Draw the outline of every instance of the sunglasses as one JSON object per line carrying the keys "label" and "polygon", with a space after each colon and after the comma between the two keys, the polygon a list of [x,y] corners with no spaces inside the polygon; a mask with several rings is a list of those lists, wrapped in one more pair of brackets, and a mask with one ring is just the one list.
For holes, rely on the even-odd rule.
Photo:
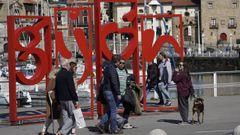
{"label": "sunglasses", "polygon": [[125,62],[120,62],[120,64],[125,64]]}

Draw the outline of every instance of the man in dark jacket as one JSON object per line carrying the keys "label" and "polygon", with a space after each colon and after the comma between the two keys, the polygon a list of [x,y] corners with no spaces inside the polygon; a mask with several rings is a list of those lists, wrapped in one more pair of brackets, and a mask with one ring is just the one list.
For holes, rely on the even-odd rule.
{"label": "man in dark jacket", "polygon": [[157,104],[163,105],[162,94],[158,87],[158,79],[159,77],[158,68],[157,64],[153,62],[149,62],[148,64],[147,73],[147,83],[146,90],[148,95],[148,92],[152,89],[154,89],[157,93],[160,100],[161,101]]}
{"label": "man in dark jacket", "polygon": [[69,70],[70,68],[70,64],[68,60],[64,59],[62,62],[62,67],[58,73],[57,72],[56,81],[56,89],[55,93],[57,101],[60,102],[62,112],[63,124],[61,128],[57,133],[57,135],[64,135],[69,134],[72,128],[75,128],[76,124],[73,112],[74,109],[79,108],[78,100],[78,96],[77,96],[72,74]]}
{"label": "man in dark jacket", "polygon": [[105,124],[109,121],[110,121],[110,132],[113,134],[120,134],[124,133],[120,130],[122,129],[118,129],[116,116],[117,114],[117,104],[120,100],[121,99],[120,90],[120,84],[118,74],[116,70],[116,69],[119,65],[120,59],[121,61],[121,56],[119,55],[113,55],[111,62],[106,65],[105,66],[104,71],[104,75],[103,94],[104,98],[106,102],[105,104],[106,108],[106,112],[99,123],[99,124],[96,125],[99,130],[103,133],[105,132],[104,127]]}

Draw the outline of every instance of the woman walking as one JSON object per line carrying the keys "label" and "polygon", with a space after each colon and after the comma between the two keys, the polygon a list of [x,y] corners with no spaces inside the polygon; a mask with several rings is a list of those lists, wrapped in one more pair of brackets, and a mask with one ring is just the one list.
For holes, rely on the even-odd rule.
{"label": "woman walking", "polygon": [[46,97],[46,115],[47,115],[45,123],[43,126],[41,133],[38,134],[43,135],[47,135],[48,133],[48,129],[51,123],[53,123],[53,120],[57,119],[59,126],[61,126],[60,118],[61,112],[59,105],[56,100],[55,95],[55,84],[56,74],[58,73],[59,69],[53,68],[49,75],[49,80],[47,88],[47,93],[48,93]]}

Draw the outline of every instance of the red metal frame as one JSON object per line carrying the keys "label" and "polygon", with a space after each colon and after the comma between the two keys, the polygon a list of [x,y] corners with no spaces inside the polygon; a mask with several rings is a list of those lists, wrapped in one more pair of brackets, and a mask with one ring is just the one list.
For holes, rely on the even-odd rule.
{"label": "red metal frame", "polygon": [[[102,64],[102,58],[104,58],[108,60],[110,60],[113,54],[109,49],[107,46],[106,39],[107,35],[111,33],[130,33],[131,37],[128,45],[125,50],[121,53],[121,56],[126,60],[128,60],[133,54],[133,64],[132,62],[133,68],[133,72],[136,78],[138,83],[139,83],[139,57],[138,52],[139,54],[138,45],[138,31],[137,12],[137,0],[96,0],[94,10],[95,8],[95,26],[96,56],[96,67],[97,91],[100,85],[100,81],[102,74],[101,66]],[[123,20],[124,21],[128,21],[132,23],[131,27],[127,27],[119,28],[116,22],[112,22],[105,24],[101,24],[100,19],[100,2],[131,2],[131,8],[129,12],[122,16]],[[98,102],[97,105],[97,112],[100,117],[103,113],[103,108],[100,102]]]}
{"label": "red metal frame", "polygon": [[58,57],[59,52],[63,57],[68,59],[72,58],[72,53],[67,49],[63,39],[63,35],[61,31],[58,31],[57,22],[58,12],[61,11],[68,11],[69,17],[69,21],[73,21],[77,19],[78,18],[81,11],[88,11],[88,32],[89,38],[87,42],[83,29],[79,28],[75,28],[73,31],[74,36],[76,40],[77,44],[83,55],[84,60],[85,64],[85,69],[83,74],[79,80],[77,82],[78,85],[81,84],[89,78],[90,78],[90,91],[91,95],[90,112],[83,112],[84,117],[85,116],[94,116],[94,98],[93,85],[93,81],[92,54],[92,8],[86,7],[80,7],[76,8],[54,8],[54,24],[55,30],[54,28],[56,39],[56,52],[55,56],[56,60],[56,65],[58,65],[59,64]]}
{"label": "red metal frame", "polygon": [[[180,55],[181,61],[183,61],[183,42],[182,23],[182,16],[179,14],[159,14],[155,15],[142,15],[141,18],[141,24],[142,48],[142,77],[144,94],[144,111],[163,110],[177,110],[177,107],[173,106],[167,107],[160,107],[162,106],[156,107],[147,107],[146,100],[146,85],[145,72],[146,68],[145,65],[145,61],[149,62],[154,60],[154,59],[158,54],[159,51],[164,44],[165,43],[169,43],[174,47],[176,52]],[[148,29],[144,30],[144,19],[147,18],[166,18],[164,17],[172,18],[176,17],[179,18],[179,22],[180,22],[179,26],[180,32],[180,46],[178,43],[174,38],[173,36],[169,35],[160,36],[156,41],[157,42],[153,43],[154,33],[155,32],[151,29]]]}
{"label": "red metal frame", "polygon": [[[48,82],[47,76],[51,69],[52,57],[51,58],[52,53],[51,30],[51,17],[25,16],[7,16],[8,34],[8,57],[9,63],[8,61],[9,73],[9,86],[10,104],[9,108],[10,116],[10,123],[14,123],[20,120],[39,118],[45,117],[45,115],[26,116],[22,117],[17,117],[16,91],[16,82],[19,82],[20,84],[29,85],[38,84],[45,76]],[[28,60],[28,55],[32,55],[36,61],[36,71],[34,75],[29,79],[25,77],[21,71],[16,72],[16,57],[20,61],[24,61]],[[31,26],[21,27],[17,27],[15,24],[16,19],[37,19],[38,21]],[[24,48],[19,41],[20,36],[22,32],[26,32],[31,38],[31,42]],[[40,30],[44,28],[44,50],[36,47],[40,44],[41,37]],[[17,57],[15,53],[17,51],[20,53]]]}
{"label": "red metal frame", "polygon": [[[13,123],[19,120],[25,120],[27,119],[42,118],[46,115],[40,115],[21,117],[17,117],[16,94],[16,81],[25,85],[32,85],[41,81],[45,76],[48,82],[47,76],[52,67],[52,58],[51,17],[23,16],[8,16],[8,36],[9,46],[8,53],[9,63],[8,61],[9,69],[9,82],[10,104],[10,121]],[[97,88],[99,88],[102,74],[101,66],[102,64],[102,58],[110,60],[113,54],[107,46],[106,39],[107,35],[111,33],[129,33],[131,37],[128,46],[120,55],[127,61],[133,55],[133,71],[139,85],[139,60],[138,37],[137,5],[137,0],[96,0],[95,5],[95,37],[96,44],[96,72]],[[94,116],[94,103],[92,67],[92,8],[83,8],[54,8],[55,21],[54,28],[55,26],[56,46],[56,65],[58,65],[58,54],[61,54],[65,58],[71,58],[72,56],[71,52],[66,48],[61,31],[58,31],[57,22],[57,13],[60,11],[69,11],[69,20],[75,20],[78,16],[80,11],[86,10],[88,11],[89,41],[86,40],[83,29],[76,28],[73,33],[79,48],[83,54],[83,56],[85,63],[85,69],[82,77],[78,80],[78,84],[83,83],[86,79],[90,78],[91,92],[91,108],[90,112],[84,112],[85,116]],[[158,38],[152,48],[154,31],[150,29],[144,30],[142,29],[142,53],[143,89],[146,89],[145,74],[145,61],[152,61],[157,54],[162,45],[167,42],[172,44],[178,54],[179,52],[182,62],[183,60],[183,43],[182,22],[182,15],[176,15],[162,14],[158,15],[151,15],[141,16],[141,26],[143,27],[143,20],[146,18],[178,17],[180,21],[180,47],[177,42],[172,36],[168,35],[162,36]],[[123,16],[123,21],[127,21],[132,23],[131,27],[118,28],[116,21],[105,24],[101,24],[100,19],[100,2],[131,2],[131,10]],[[36,60],[37,66],[37,70],[33,77],[29,79],[25,78],[24,74],[15,70],[16,65],[16,51],[20,52],[17,58],[20,61],[27,61],[29,54],[33,55]],[[31,26],[16,28],[15,23],[16,19],[39,19],[36,23]],[[22,32],[26,32],[31,36],[31,41],[26,48],[20,45],[19,38]],[[144,91],[144,110],[176,110],[176,107],[146,107],[146,94]],[[44,50],[35,47],[39,44],[41,37],[39,30],[44,27]],[[102,105],[98,101],[97,108],[98,114],[100,117],[103,113]]]}

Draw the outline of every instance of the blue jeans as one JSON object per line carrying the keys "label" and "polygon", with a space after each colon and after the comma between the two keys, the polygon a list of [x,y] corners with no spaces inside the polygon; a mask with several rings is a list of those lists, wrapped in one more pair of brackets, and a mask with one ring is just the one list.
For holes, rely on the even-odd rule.
{"label": "blue jeans", "polygon": [[158,87],[159,87],[161,92],[162,92],[163,97],[166,101],[170,101],[169,91],[168,90],[168,85],[170,84],[165,84],[162,82],[160,83],[159,83]]}
{"label": "blue jeans", "polygon": [[117,120],[116,116],[117,112],[117,108],[116,104],[112,91],[104,91],[103,94],[106,101],[106,112],[102,117],[100,123],[100,125],[104,126],[104,124],[108,122],[109,119],[110,121],[110,129],[111,131],[115,131],[117,128]]}

